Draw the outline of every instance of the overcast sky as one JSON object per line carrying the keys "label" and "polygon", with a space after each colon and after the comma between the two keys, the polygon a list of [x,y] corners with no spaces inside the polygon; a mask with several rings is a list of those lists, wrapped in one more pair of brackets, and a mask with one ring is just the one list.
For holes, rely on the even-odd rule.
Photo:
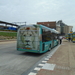
{"label": "overcast sky", "polygon": [[62,20],[65,24],[72,26],[73,26],[73,31],[75,31],[75,0],[0,0],[0,19],[1,21],[12,22],[25,22],[26,20],[27,24],[31,24],[39,22],[54,21]]}

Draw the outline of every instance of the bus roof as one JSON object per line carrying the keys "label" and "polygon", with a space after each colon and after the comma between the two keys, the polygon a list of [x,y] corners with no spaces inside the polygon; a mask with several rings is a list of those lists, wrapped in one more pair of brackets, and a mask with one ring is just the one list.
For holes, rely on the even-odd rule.
{"label": "bus roof", "polygon": [[47,29],[47,30],[52,32],[53,33],[59,34],[60,33],[56,30],[42,25],[39,26],[41,26],[45,29]]}
{"label": "bus roof", "polygon": [[22,27],[26,27],[31,26],[29,27],[34,26],[40,26],[44,29],[48,31],[51,31],[53,33],[58,34],[60,33],[56,30],[43,25],[39,24],[33,24],[31,25],[23,25],[19,27],[21,28]]}

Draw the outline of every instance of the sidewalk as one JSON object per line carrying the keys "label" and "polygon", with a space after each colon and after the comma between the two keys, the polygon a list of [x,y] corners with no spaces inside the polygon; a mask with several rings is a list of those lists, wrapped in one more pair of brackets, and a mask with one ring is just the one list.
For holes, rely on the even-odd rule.
{"label": "sidewalk", "polygon": [[50,57],[46,64],[42,67],[40,71],[37,71],[39,72],[35,75],[75,75],[75,43],[70,42],[64,39],[62,43],[58,49],[51,58]]}

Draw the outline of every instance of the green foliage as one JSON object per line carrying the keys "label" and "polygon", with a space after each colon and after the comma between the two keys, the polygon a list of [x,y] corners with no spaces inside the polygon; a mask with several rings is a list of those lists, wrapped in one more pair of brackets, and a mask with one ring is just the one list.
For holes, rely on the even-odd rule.
{"label": "green foliage", "polygon": [[17,32],[0,32],[0,36],[9,37],[17,37]]}

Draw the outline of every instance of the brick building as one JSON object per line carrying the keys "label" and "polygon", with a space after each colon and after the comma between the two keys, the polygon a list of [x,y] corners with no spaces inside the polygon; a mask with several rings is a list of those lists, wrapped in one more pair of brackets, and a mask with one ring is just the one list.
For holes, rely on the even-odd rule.
{"label": "brick building", "polygon": [[37,24],[41,24],[48,27],[55,29],[56,29],[56,21],[51,21],[53,22],[37,22]]}

